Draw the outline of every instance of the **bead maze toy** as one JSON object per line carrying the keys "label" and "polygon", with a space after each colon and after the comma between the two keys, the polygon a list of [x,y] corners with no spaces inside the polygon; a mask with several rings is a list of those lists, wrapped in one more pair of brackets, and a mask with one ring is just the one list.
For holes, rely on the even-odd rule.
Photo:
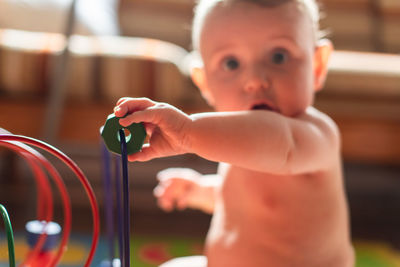
{"label": "bead maze toy", "polygon": [[[81,183],[84,188],[91,206],[93,223],[92,240],[89,253],[83,266],[90,267],[98,244],[100,232],[100,225],[99,210],[96,198],[88,179],[76,163],[60,150],[40,140],[20,135],[14,135],[0,128],[0,146],[10,149],[23,158],[29,166],[37,185],[37,196],[36,220],[29,221],[26,225],[27,241],[30,248],[25,258],[18,266],[23,267],[57,267],[63,254],[66,250],[71,230],[71,222],[72,218],[71,211],[70,197],[61,176],[53,165],[40,153],[32,147],[41,149],[53,155],[69,167]],[[146,136],[145,129],[141,123],[132,125],[125,129],[117,123],[119,119],[112,114],[107,117],[105,125],[100,129],[104,142],[102,153],[104,168],[104,178],[106,226],[109,249],[109,258],[102,261],[100,267],[130,266],[130,253],[129,190],[127,156],[140,150]],[[6,230],[8,246],[9,267],[16,267],[14,244],[14,237],[10,219],[6,207],[0,204],[0,210]],[[116,213],[118,236],[118,251],[119,257],[115,257],[114,226],[114,210],[112,186],[112,179],[110,170],[111,158],[109,151],[113,152],[116,165],[121,163],[122,169],[122,191],[121,187],[119,167],[115,165],[115,191]],[[53,221],[53,196],[48,178],[52,179],[58,190],[62,200],[63,210],[63,222],[62,226]],[[121,154],[120,163],[115,154]],[[125,137],[125,131],[130,131],[129,135]]]}
{"label": "bead maze toy", "polygon": [[[38,195],[37,208],[37,220],[28,223],[27,228],[29,235],[29,242],[32,246],[23,262],[18,266],[35,267],[43,266],[50,267],[57,266],[61,258],[67,247],[71,226],[71,214],[70,197],[61,176],[55,168],[44,156],[30,146],[36,147],[48,152],[56,157],[69,167],[80,181],[84,188],[88,196],[92,211],[93,223],[93,234],[91,248],[84,266],[90,267],[97,246],[99,235],[99,214],[97,201],[92,188],[86,177],[79,167],[66,155],[56,148],[44,142],[33,138],[7,133],[0,133],[0,145],[12,150],[25,159],[32,171],[37,184]],[[45,169],[53,180],[62,198],[64,222],[57,252],[48,251],[56,244],[55,240],[60,231],[53,231],[54,227],[59,228],[52,222],[53,214],[53,205],[52,194],[49,183],[43,169]],[[13,242],[8,241],[9,248],[10,266],[14,267],[15,265]],[[13,239],[9,233],[8,240]],[[11,229],[11,224],[8,220],[9,225],[8,229]],[[5,217],[5,211],[3,216]]]}
{"label": "bead maze toy", "polygon": [[[119,124],[119,118],[112,114],[107,117],[105,124],[100,130],[105,145],[102,150],[104,171],[104,187],[106,199],[105,204],[107,237],[109,246],[109,254],[112,261],[104,266],[114,266],[113,263],[119,265],[120,260],[122,266],[130,266],[130,228],[129,213],[130,209],[129,204],[129,183],[127,163],[128,163],[127,156],[140,150],[146,137],[146,133],[142,123],[135,123],[125,128]],[[117,167],[118,163],[116,163],[114,180],[116,197],[116,205],[119,252],[120,258],[114,259],[114,235],[113,231],[114,222],[113,209],[114,205],[111,196],[112,196],[111,185],[112,181],[110,167],[111,159],[109,151],[121,155],[122,171],[122,194],[121,191],[121,185],[118,179],[120,175]],[[129,135],[125,136],[125,130],[129,131]],[[118,159],[114,157],[115,161]]]}

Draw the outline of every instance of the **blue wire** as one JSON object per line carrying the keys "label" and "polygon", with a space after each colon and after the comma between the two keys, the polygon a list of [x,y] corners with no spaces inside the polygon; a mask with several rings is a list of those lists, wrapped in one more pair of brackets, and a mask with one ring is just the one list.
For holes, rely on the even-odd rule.
{"label": "blue wire", "polygon": [[129,182],[128,178],[127,157],[127,147],[126,142],[125,135],[124,131],[120,128],[119,133],[121,145],[122,170],[123,183],[123,205],[124,227],[124,248],[123,253],[124,251],[124,256],[122,260],[122,267],[130,267],[130,243],[129,245],[130,239],[130,219],[129,210],[130,212],[129,203]]}
{"label": "blue wire", "polygon": [[111,176],[110,163],[111,159],[110,158],[110,154],[107,148],[103,142],[102,143],[103,167],[103,184],[105,195],[104,193],[105,209],[106,229],[108,242],[109,256],[109,261],[112,262],[115,256],[114,251],[115,253],[115,242],[114,244],[115,236],[114,224],[113,213],[113,198],[112,193]]}
{"label": "blue wire", "polygon": [[120,161],[120,157],[114,154],[114,165],[115,175],[114,180],[115,184],[116,196],[117,221],[118,237],[118,246],[119,258],[122,262],[123,248],[123,221],[122,214],[121,193],[120,172],[120,168],[119,168],[121,164]]}

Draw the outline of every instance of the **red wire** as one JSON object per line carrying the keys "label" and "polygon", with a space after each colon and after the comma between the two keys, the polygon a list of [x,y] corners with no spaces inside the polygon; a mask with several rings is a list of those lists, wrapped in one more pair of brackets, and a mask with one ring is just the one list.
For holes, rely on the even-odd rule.
{"label": "red wire", "polygon": [[[33,168],[33,173],[35,174],[35,178],[37,182],[36,191],[37,189],[37,217],[39,221],[44,221],[42,220],[48,221],[46,214],[46,213],[51,211],[52,214],[53,210],[53,203],[52,192],[49,184],[45,178],[47,178],[42,169],[42,168],[35,164]],[[51,221],[53,217],[51,217],[49,221]],[[28,158],[26,160],[29,162]],[[32,161],[36,163],[33,159]],[[38,177],[42,177],[43,178],[38,178]]]}
{"label": "red wire", "polygon": [[[71,209],[69,196],[66,189],[65,185],[57,171],[40,153],[30,147],[25,145],[21,143],[9,141],[0,141],[3,145],[12,148],[20,154],[25,156],[29,156],[30,160],[34,162],[40,162],[48,171],[52,176],[61,194],[64,207],[64,229],[59,248],[58,252],[55,257],[51,264],[46,264],[46,266],[54,266],[57,264],[66,248],[70,233],[71,217]],[[25,260],[19,266],[24,266],[32,260],[40,251],[44,244],[46,240],[47,234],[42,234],[39,239],[35,246],[29,253]],[[50,198],[50,202],[47,211],[49,214],[45,221],[47,222],[51,221],[52,217],[53,205],[50,188],[49,187]],[[35,167],[40,169],[36,164]]]}
{"label": "red wire", "polygon": [[[63,203],[64,207],[64,216],[63,233],[59,247],[58,251],[57,251],[56,255],[51,262],[44,266],[49,266],[54,267],[60,260],[67,247],[68,240],[70,235],[71,223],[71,210],[70,199],[64,183],[61,177],[57,171],[51,163],[46,160],[40,153],[36,153],[40,155],[37,159],[42,163],[49,173],[53,178],[56,185],[59,189]],[[28,262],[32,259],[35,254],[39,253],[41,247],[43,246],[46,239],[46,235],[42,234],[40,237],[35,248],[31,252],[26,261]]]}
{"label": "red wire", "polygon": [[[28,146],[15,142],[0,141],[0,143],[4,146],[14,150],[27,161],[29,165],[33,172],[38,185],[38,195],[42,195],[38,200],[37,215],[39,220],[44,220],[47,222],[51,222],[53,215],[53,203],[50,186],[43,171],[37,163],[36,159],[32,153],[32,149]],[[27,258],[28,259],[37,255],[43,246],[47,236],[40,236],[39,241],[35,245],[34,249],[30,252]],[[25,259],[21,266],[26,264],[27,260]]]}
{"label": "red wire", "polygon": [[[84,174],[78,166],[67,156],[64,153],[48,144],[38,140],[31,138],[22,136],[14,135],[0,135],[0,140],[11,141],[15,141],[24,143],[32,145],[40,148],[50,153],[58,158],[66,164],[76,175],[82,184],[88,196],[92,211],[93,221],[93,234],[91,248],[88,257],[84,266],[86,267],[90,267],[90,263],[92,262],[99,239],[100,224],[98,206],[93,190],[90,184]],[[57,257],[61,257],[62,253],[61,251]],[[69,230],[68,228],[63,231]],[[69,226],[70,228],[70,221]]]}
{"label": "red wire", "polygon": [[51,221],[53,214],[53,205],[51,189],[46,176],[42,169],[37,163],[31,153],[27,148],[31,148],[27,146],[20,146],[23,144],[14,143],[3,141],[1,141],[2,145],[10,149],[17,150],[17,147],[21,148],[16,152],[26,160],[29,166],[34,174],[34,178],[36,179],[38,186],[37,185],[38,193],[37,214],[38,220],[42,220]]}
{"label": "red wire", "polygon": [[39,198],[37,206],[37,216],[38,220],[42,221],[43,220],[47,221],[51,221],[53,217],[53,203],[52,192],[50,186],[48,182],[47,177],[40,166],[36,164],[35,165],[36,161],[30,157],[29,158],[25,156],[25,158],[31,166],[35,175],[35,179],[37,180],[37,194]]}

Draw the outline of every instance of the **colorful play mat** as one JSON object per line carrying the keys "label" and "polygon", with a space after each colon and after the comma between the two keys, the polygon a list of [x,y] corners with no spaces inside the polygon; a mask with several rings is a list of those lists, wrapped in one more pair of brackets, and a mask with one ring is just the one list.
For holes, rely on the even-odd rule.
{"label": "colorful play mat", "polygon": [[[193,238],[159,237],[135,236],[131,245],[132,255],[131,253],[132,266],[137,267],[154,267],[171,258],[175,257],[201,254],[202,248],[202,240]],[[383,243],[361,242],[355,242],[356,255],[357,267],[400,267],[400,251],[396,251],[388,245]],[[59,266],[60,267],[81,267],[86,258],[89,248],[91,240],[89,236],[85,236],[73,235],[70,240],[67,251],[64,255]],[[24,256],[27,250],[27,247],[24,236],[17,235],[15,239],[16,261],[19,262]],[[105,241],[101,238],[92,266],[97,267],[107,254],[107,246]],[[0,235],[0,267],[8,267],[7,243],[3,235]]]}

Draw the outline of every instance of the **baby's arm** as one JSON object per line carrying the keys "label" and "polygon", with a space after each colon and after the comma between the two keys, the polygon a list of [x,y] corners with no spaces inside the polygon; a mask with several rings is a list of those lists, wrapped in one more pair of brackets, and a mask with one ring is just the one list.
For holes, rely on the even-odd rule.
{"label": "baby's arm", "polygon": [[126,126],[136,122],[144,122],[146,129],[150,136],[150,144],[145,145],[142,151],[129,156],[130,160],[145,161],[153,158],[188,153],[193,153],[212,161],[225,162],[248,169],[278,174],[289,174],[319,171],[330,167],[339,154],[339,135],[335,124],[325,115],[312,108],[295,118],[286,117],[276,112],[261,111],[216,112],[195,114],[190,116],[168,104],[156,102],[146,98],[135,99],[125,98],[119,101],[115,109],[115,116],[122,117],[129,112],[128,116],[120,120],[121,125]]}
{"label": "baby's arm", "polygon": [[338,130],[334,122],[324,114],[311,107],[304,113],[295,118],[286,117],[276,112],[262,111],[243,111],[233,112],[201,113],[192,115],[193,122],[188,134],[190,150],[199,155],[210,160],[228,163],[250,169],[278,174],[289,174],[313,172],[328,169],[338,159],[340,147],[340,139]]}
{"label": "baby's arm", "polygon": [[191,169],[183,168],[170,168],[159,172],[157,176],[159,183],[154,190],[154,194],[158,199],[158,203],[161,208],[166,211],[170,211],[176,208],[180,210],[188,208],[197,209],[201,210],[207,213],[212,213],[214,209],[215,191],[220,183],[221,179],[219,179],[218,175],[203,175]]}

